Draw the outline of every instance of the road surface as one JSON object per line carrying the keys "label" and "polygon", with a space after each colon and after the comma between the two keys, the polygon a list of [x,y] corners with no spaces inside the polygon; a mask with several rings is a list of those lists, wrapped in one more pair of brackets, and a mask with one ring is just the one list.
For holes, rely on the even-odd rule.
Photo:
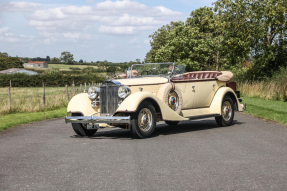
{"label": "road surface", "polygon": [[114,128],[101,129],[91,138],[86,137],[82,138],[75,135],[70,124],[65,124],[63,119],[49,120],[21,126],[0,133],[0,191],[39,190],[128,190],[213,190],[287,190],[287,127],[248,116],[240,113],[236,113],[234,124],[229,127],[217,127],[214,118],[195,121],[183,122],[176,126],[168,126],[163,123],[159,123],[153,137],[148,139],[132,139],[129,130]]}

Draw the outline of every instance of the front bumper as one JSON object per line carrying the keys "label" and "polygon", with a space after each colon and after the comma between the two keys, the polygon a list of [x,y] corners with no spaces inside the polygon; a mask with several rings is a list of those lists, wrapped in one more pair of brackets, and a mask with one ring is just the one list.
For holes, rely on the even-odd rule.
{"label": "front bumper", "polygon": [[65,122],[68,123],[88,123],[97,124],[101,123],[112,124],[124,124],[129,125],[130,123],[130,116],[66,116],[65,118]]}

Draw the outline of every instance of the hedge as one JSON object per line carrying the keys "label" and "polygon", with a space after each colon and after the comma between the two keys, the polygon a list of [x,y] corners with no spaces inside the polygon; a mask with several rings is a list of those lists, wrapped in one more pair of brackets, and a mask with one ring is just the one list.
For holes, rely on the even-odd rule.
{"label": "hedge", "polygon": [[46,87],[59,87],[67,85],[72,85],[72,84],[74,80],[75,85],[78,85],[86,83],[99,83],[103,82],[106,78],[102,76],[96,75],[98,74],[82,75],[64,75],[60,74],[48,75],[29,75],[18,73],[14,74],[4,74],[0,75],[0,87],[6,87],[10,85],[10,79],[12,83],[12,87],[41,87],[42,85],[42,81],[44,81]]}
{"label": "hedge", "polygon": [[24,68],[23,66],[23,62],[19,60],[21,59],[14,57],[0,57],[0,71],[3,70],[11,68]]}

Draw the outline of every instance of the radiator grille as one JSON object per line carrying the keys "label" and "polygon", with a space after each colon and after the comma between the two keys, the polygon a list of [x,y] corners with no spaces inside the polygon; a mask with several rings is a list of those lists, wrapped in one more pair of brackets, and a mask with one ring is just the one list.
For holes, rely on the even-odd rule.
{"label": "radiator grille", "polygon": [[114,114],[117,108],[118,108],[118,104],[120,100],[120,99],[118,96],[118,90],[119,86],[117,85],[112,85],[108,84],[106,85],[100,86],[100,110],[101,114],[110,114],[110,115]]}

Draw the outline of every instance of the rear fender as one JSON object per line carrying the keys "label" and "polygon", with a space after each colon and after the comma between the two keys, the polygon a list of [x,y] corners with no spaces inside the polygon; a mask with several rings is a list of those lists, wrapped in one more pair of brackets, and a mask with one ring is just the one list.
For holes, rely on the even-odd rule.
{"label": "rear fender", "polygon": [[233,101],[236,104],[237,108],[238,111],[242,111],[242,108],[239,102],[235,93],[231,88],[227,87],[223,87],[219,88],[214,97],[210,106],[210,113],[216,113],[221,114],[221,111],[222,101],[224,97],[224,96],[228,95]]}
{"label": "rear fender", "polygon": [[164,120],[175,121],[190,120],[187,118],[185,118],[179,115],[175,112],[154,94],[149,92],[141,91],[143,92],[136,92],[127,97],[120,105],[117,110],[116,113],[132,113],[136,112],[138,107],[142,102],[146,100],[151,102],[154,106],[156,110],[158,109],[162,116],[163,121]]}

